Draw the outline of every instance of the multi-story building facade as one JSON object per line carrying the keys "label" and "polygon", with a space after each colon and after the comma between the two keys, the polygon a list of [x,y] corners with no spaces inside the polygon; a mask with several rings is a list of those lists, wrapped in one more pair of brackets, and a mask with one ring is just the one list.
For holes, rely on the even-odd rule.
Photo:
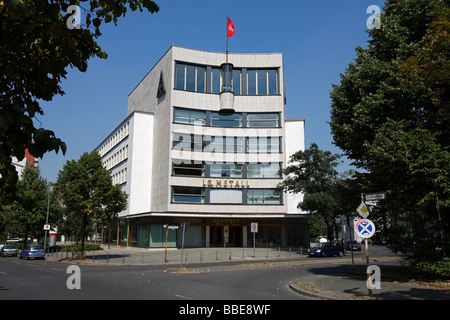
{"label": "multi-story building facade", "polygon": [[[184,245],[188,247],[232,246],[245,247],[252,244],[254,238],[249,226],[254,222],[258,223],[257,246],[281,247],[298,246],[307,243],[306,215],[296,207],[302,195],[287,194],[276,187],[284,179],[280,170],[288,165],[290,156],[298,150],[304,150],[304,119],[285,119],[285,89],[282,54],[225,54],[188,49],[172,46],[128,96],[128,116],[96,149],[102,157],[104,165],[110,170],[114,183],[120,184],[129,196],[127,209],[119,215],[121,220],[117,237],[118,244],[127,246],[150,247],[165,247],[167,226],[177,226],[187,222]],[[181,246],[182,229],[169,228],[167,240],[169,247]]]}

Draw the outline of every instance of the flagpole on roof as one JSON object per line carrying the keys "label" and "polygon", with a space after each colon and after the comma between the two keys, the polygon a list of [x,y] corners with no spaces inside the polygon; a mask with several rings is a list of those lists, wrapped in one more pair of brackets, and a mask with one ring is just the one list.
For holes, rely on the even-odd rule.
{"label": "flagpole on roof", "polygon": [[227,16],[227,23],[226,21],[227,26],[227,30],[226,41],[226,62],[228,65],[228,19],[229,19]]}

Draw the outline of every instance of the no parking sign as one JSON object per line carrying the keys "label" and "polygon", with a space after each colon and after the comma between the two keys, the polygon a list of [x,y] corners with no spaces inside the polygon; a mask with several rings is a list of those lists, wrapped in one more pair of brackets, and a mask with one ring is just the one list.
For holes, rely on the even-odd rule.
{"label": "no parking sign", "polygon": [[251,232],[253,233],[257,233],[258,231],[258,223],[251,223]]}
{"label": "no parking sign", "polygon": [[361,219],[356,223],[355,228],[355,232],[362,238],[369,238],[373,236],[375,232],[375,226],[373,222],[371,220],[367,219]]}

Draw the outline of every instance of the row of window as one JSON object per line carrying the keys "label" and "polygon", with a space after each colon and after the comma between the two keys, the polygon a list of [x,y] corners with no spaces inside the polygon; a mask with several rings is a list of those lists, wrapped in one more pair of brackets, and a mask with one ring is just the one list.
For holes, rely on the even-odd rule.
{"label": "row of window", "polygon": [[277,189],[230,189],[208,188],[174,186],[172,188],[172,203],[199,204],[244,204],[267,205],[282,205],[282,195],[281,190]]}
{"label": "row of window", "polygon": [[186,124],[205,126],[224,127],[237,127],[260,128],[280,128],[280,113],[235,113],[232,115],[221,115],[217,112],[201,110],[197,110],[175,107],[174,110],[174,116],[173,123]]}
{"label": "row of window", "polygon": [[109,170],[128,158],[128,144],[119,150],[118,150],[103,162],[103,166],[108,170]]}
{"label": "row of window", "polygon": [[112,177],[112,181],[113,185],[118,184],[123,184],[127,182],[127,168],[125,168],[116,173],[111,176]]}
{"label": "row of window", "polygon": [[119,129],[100,147],[98,151],[101,157],[102,157],[112,149],[120,142],[124,139],[129,135],[129,122],[126,123],[126,124]]}
{"label": "row of window", "polygon": [[265,164],[259,163],[242,163],[244,164],[236,163],[213,163],[209,164],[204,162],[200,163],[193,163],[189,161],[185,162],[173,160],[172,173],[175,176],[207,177],[216,178],[238,178],[242,179],[265,178],[281,178],[281,163],[269,163]]}
{"label": "row of window", "polygon": [[[220,93],[223,83],[223,73],[220,67],[214,66],[195,65],[176,62],[175,71],[175,89],[203,93]],[[262,69],[240,68],[233,68],[232,73],[232,90],[235,95],[275,95],[279,94],[279,81],[278,68]]]}
{"label": "row of window", "polygon": [[281,137],[256,137],[206,136],[183,133],[173,133],[173,137],[172,148],[175,150],[190,151],[228,153],[281,153]]}

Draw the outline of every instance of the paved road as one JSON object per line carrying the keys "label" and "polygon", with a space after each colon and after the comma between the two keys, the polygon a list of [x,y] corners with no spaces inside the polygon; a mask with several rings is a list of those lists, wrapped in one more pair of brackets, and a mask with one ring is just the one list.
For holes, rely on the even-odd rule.
{"label": "paved road", "polygon": [[70,264],[51,261],[36,260],[26,261],[13,258],[0,259],[0,300],[38,299],[42,300],[75,299],[85,299],[158,300],[275,300],[305,299],[288,288],[288,283],[294,279],[302,273],[301,269],[288,267],[270,267],[270,264],[263,265],[251,264],[208,264],[190,265],[189,273],[180,273],[180,269],[167,267],[163,265],[155,266],[142,266],[136,265],[112,266],[80,265],[80,279],[81,289],[68,290],[66,282],[73,273],[66,273]]}

